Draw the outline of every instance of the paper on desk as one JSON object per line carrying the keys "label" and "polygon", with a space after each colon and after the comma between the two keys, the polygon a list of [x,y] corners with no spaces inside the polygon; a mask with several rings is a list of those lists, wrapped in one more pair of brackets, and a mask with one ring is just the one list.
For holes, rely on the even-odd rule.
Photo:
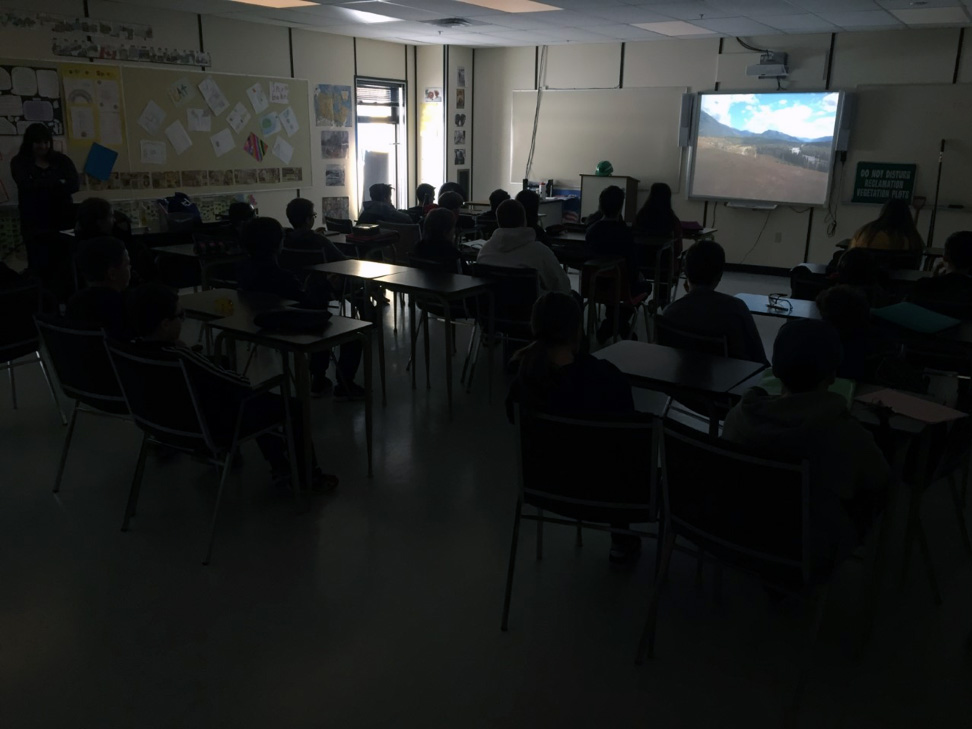
{"label": "paper on desk", "polygon": [[180,155],[192,146],[192,142],[187,132],[181,122],[177,120],[165,129],[166,136],[178,155]]}
{"label": "paper on desk", "polygon": [[960,320],[940,314],[936,312],[908,302],[901,302],[893,305],[872,309],[873,314],[894,324],[916,332],[930,334],[936,333],[960,324]]}
{"label": "paper on desk", "polygon": [[896,414],[902,415],[927,424],[935,424],[963,418],[965,414],[959,411],[922,398],[892,389],[883,389],[872,393],[857,396],[856,400],[864,403],[884,406],[889,408]]}

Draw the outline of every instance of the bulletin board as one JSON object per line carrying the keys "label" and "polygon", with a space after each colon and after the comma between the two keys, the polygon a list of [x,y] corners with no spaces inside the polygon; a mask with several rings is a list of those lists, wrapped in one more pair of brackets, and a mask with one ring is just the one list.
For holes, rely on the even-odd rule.
{"label": "bulletin board", "polygon": [[[943,138],[946,142],[942,173],[940,204],[972,207],[972,189],[968,181],[972,173],[972,143],[968,131],[969,120],[972,116],[972,84],[941,84],[936,85],[862,86],[852,92],[856,98],[856,111],[851,133],[845,177],[850,180],[858,162],[900,163],[918,165],[913,194],[926,197],[929,207],[934,197],[940,144]],[[854,186],[848,183],[844,187],[845,203],[850,200]]]}
{"label": "bulletin board", "polygon": [[[677,142],[682,94],[688,90],[684,87],[652,88],[545,90],[542,98],[531,177],[535,179],[553,179],[558,183],[579,185],[581,172],[593,174],[596,164],[602,160],[612,161],[615,174],[637,178],[644,184],[661,181],[677,188],[680,177],[682,151]],[[513,91],[511,148],[512,184],[519,184],[522,180],[530,148],[536,109],[537,91]]]}

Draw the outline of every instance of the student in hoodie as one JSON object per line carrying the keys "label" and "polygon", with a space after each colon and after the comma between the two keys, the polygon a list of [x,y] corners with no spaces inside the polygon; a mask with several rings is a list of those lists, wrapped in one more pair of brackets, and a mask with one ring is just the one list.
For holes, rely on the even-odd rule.
{"label": "student in hoodie", "polygon": [[481,249],[476,262],[487,265],[514,268],[531,268],[538,271],[541,289],[566,293],[571,291],[570,281],[551,249],[536,240],[535,231],[526,225],[526,216],[523,206],[515,200],[506,200],[497,207],[497,220],[499,227]]}
{"label": "student in hoodie", "polygon": [[713,241],[699,241],[689,248],[685,255],[686,285],[687,295],[673,302],[664,309],[664,318],[676,326],[701,335],[712,336],[727,336],[728,357],[756,362],[767,363],[765,351],[752,315],[745,304],[737,298],[715,291],[724,273],[725,253],[721,246]]}
{"label": "student in hoodie", "polygon": [[813,555],[817,567],[825,567],[848,555],[862,540],[871,524],[890,480],[890,468],[872,436],[852,417],[843,395],[828,392],[842,359],[842,350],[837,330],[825,321],[804,319],[789,322],[780,329],[773,348],[773,374],[782,381],[782,395],[772,397],[759,387],[748,391],[726,417],[722,438],[784,458],[809,460],[811,520],[815,530],[811,535]]}
{"label": "student in hoodie", "polygon": [[364,224],[377,224],[381,222],[387,222],[409,224],[413,222],[411,217],[406,213],[397,210],[392,203],[392,186],[385,183],[375,183],[369,188],[370,200],[364,203],[357,222]]}

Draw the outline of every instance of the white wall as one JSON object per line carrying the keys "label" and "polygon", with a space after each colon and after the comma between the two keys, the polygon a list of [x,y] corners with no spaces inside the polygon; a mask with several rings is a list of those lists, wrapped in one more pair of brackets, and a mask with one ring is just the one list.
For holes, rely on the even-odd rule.
{"label": "white wall", "polygon": [[[445,128],[447,181],[459,181],[459,170],[465,170],[470,180],[466,191],[468,196],[476,194],[476,199],[484,198],[482,194],[474,193],[471,172],[473,164],[474,118],[473,80],[474,76],[474,53],[472,49],[449,45],[447,49],[448,66],[446,70],[445,86],[447,110]],[[463,88],[465,99],[463,110],[457,108],[458,72],[459,67],[464,68],[465,84]],[[465,143],[455,144],[455,133],[458,129],[465,132]],[[456,164],[456,149],[465,151],[465,160],[463,164]],[[456,114],[465,115],[465,124],[461,128],[456,125]]]}
{"label": "white wall", "polygon": [[[835,192],[837,225],[829,237],[825,208],[814,208],[812,222],[805,208],[782,207],[770,213],[708,205],[708,224],[715,218],[720,240],[731,262],[789,267],[803,259],[809,231],[811,261],[828,261],[836,243],[878,214],[876,205],[850,205],[853,171],[848,163],[843,185]],[[838,34],[835,39],[830,88],[849,91],[869,85],[951,83],[959,50],[957,28]],[[624,44],[623,87],[689,87],[692,91],[776,89],[776,81],[747,78],[744,68],[758,60],[758,54],[742,47],[730,37],[720,43],[718,39],[656,41]],[[535,47],[476,50],[476,82],[479,89],[474,120],[476,129],[474,178],[476,189],[510,188],[509,179],[520,179],[522,171],[510,169],[510,127],[513,90],[534,88]],[[568,86],[615,87],[621,67],[613,44],[590,46],[568,44],[551,48],[547,87]],[[785,87],[797,90],[825,89],[831,34],[746,38],[750,45],[788,52],[791,73]],[[924,142],[946,136],[940,126],[954,127],[955,119],[937,119],[916,109],[902,108],[887,113],[919,116],[913,147],[903,154],[920,164],[915,193],[933,198],[935,170],[923,153]],[[953,230],[972,227],[972,216],[968,212],[940,211],[934,238],[938,244]],[[666,180],[676,191],[676,211],[682,218],[702,220],[704,204],[686,199],[684,172],[682,180]],[[959,83],[967,83],[972,96],[972,49],[968,45],[959,59]],[[899,161],[902,149],[873,149],[874,161]],[[942,191],[942,201],[972,204],[968,191]],[[604,134],[610,134],[611,109],[604,109]],[[930,216],[926,209],[919,224],[925,233]],[[623,165],[613,159],[617,171],[623,175]],[[641,180],[645,189],[655,180]]]}
{"label": "white wall", "polygon": [[414,136],[418,165],[415,182],[411,195],[418,183],[428,183],[437,188],[446,180],[445,152],[446,148],[445,136],[447,103],[427,103],[423,101],[425,90],[431,88],[444,89],[444,59],[445,47],[441,45],[430,45],[415,47],[416,61],[416,76],[415,89],[418,109],[417,113],[419,125]]}

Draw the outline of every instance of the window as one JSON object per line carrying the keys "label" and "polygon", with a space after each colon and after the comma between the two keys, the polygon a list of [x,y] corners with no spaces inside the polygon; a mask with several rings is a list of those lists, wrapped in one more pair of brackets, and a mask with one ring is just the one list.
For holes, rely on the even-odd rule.
{"label": "window", "polygon": [[405,95],[405,83],[358,78],[356,84],[356,124],[358,179],[361,185],[361,201],[370,200],[369,188],[376,183],[386,183],[394,188],[392,202],[399,208],[407,208],[409,195],[407,175],[407,141]]}

